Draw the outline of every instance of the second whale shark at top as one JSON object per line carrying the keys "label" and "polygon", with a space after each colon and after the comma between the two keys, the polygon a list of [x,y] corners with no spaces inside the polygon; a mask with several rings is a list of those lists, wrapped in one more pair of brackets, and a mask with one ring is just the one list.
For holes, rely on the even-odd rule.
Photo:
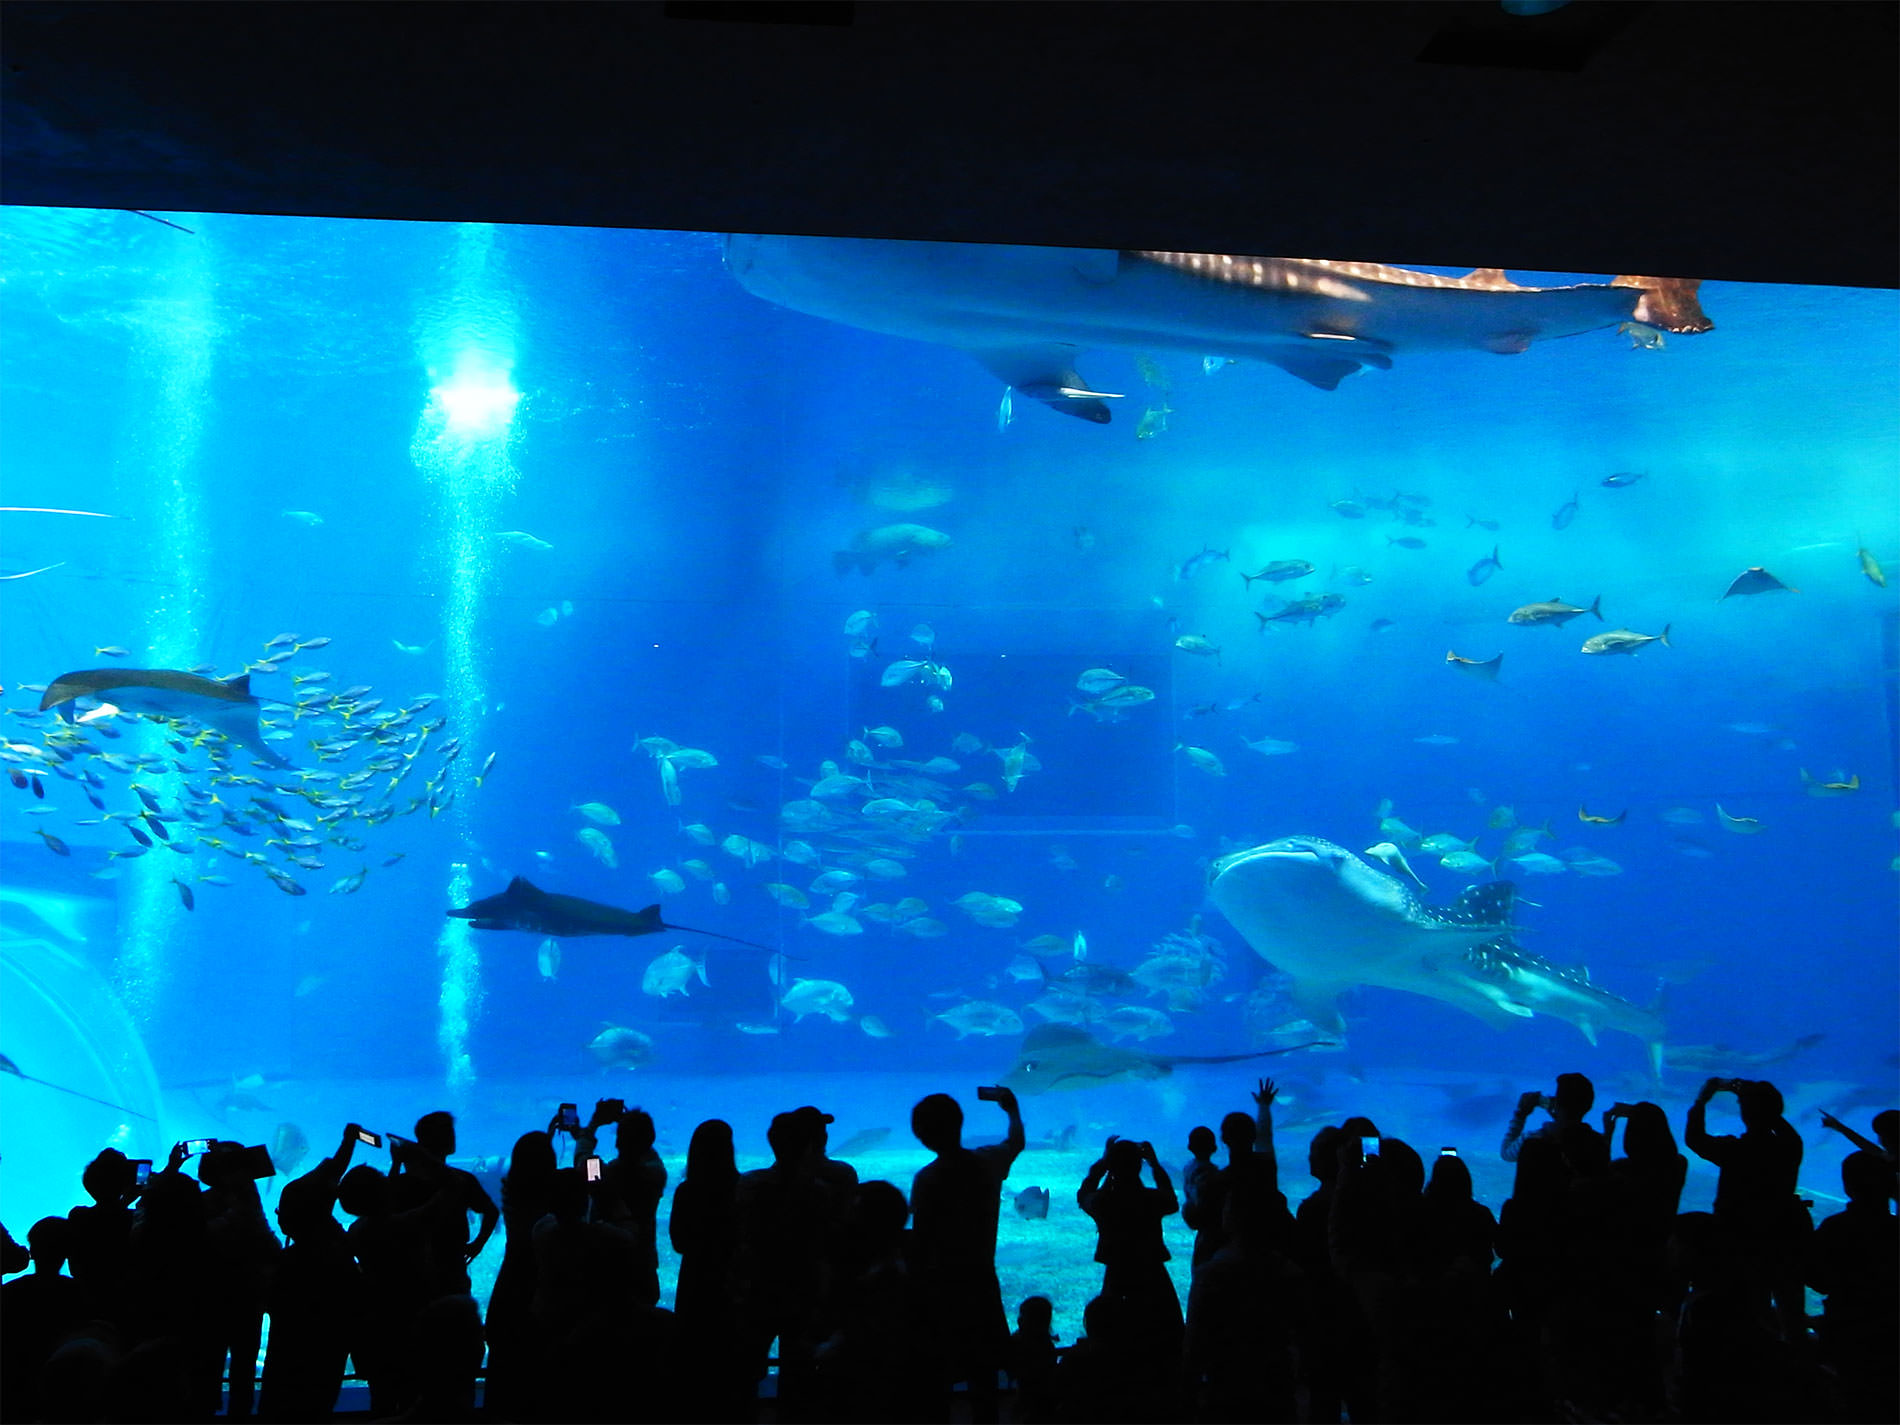
{"label": "second whale shark at top", "polygon": [[1539,288],[1514,285],[1499,269],[1482,269],[1459,279],[1375,263],[1173,252],[735,234],[726,237],[727,268],[746,290],[775,304],[865,329],[964,349],[1015,391],[1093,423],[1109,422],[1108,394],[1091,389],[1075,369],[1079,351],[1098,348],[1265,361],[1327,391],[1364,367],[1390,368],[1395,356],[1421,351],[1475,349],[1507,354],[1525,351],[1532,342],[1635,322],[1680,334],[1712,329],[1697,300],[1698,280],[1618,276],[1612,283]]}

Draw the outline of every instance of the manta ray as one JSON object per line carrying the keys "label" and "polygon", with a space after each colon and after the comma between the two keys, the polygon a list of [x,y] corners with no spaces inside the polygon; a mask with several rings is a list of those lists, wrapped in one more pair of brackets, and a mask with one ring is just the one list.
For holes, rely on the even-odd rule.
{"label": "manta ray", "polygon": [[466,907],[446,911],[448,917],[466,920],[476,930],[512,930],[559,938],[611,935],[635,937],[667,931],[702,935],[774,953],[773,948],[742,939],[664,922],[658,903],[633,911],[577,897],[544,891],[521,877],[513,878],[503,893],[479,899]]}
{"label": "manta ray", "polygon": [[1262,958],[1292,977],[1294,998],[1307,1018],[1325,1032],[1344,1032],[1336,997],[1350,986],[1367,985],[1419,994],[1456,1006],[1497,1027],[1542,1013],[1570,1021],[1594,1044],[1599,1029],[1618,1029],[1658,1047],[1664,1030],[1659,1017],[1591,983],[1586,970],[1552,964],[1517,947],[1510,938],[1515,885],[1504,880],[1469,888],[1445,908],[1428,908],[1406,884],[1328,840],[1297,835],[1231,854],[1214,864],[1210,889],[1213,902]]}
{"label": "manta ray", "polygon": [[1067,1024],[1051,1023],[1031,1028],[1021,1042],[1017,1063],[998,1081],[1022,1096],[1059,1090],[1087,1088],[1122,1079],[1150,1080],[1168,1076],[1175,1065],[1229,1063],[1293,1052],[1331,1042],[1320,1038],[1310,1043],[1236,1054],[1208,1056],[1162,1056],[1104,1044],[1086,1032]]}
{"label": "manta ray", "polygon": [[58,708],[61,718],[71,722],[73,704],[84,695],[112,704],[123,711],[163,721],[191,721],[214,730],[243,747],[274,768],[283,769],[292,765],[264,742],[256,717],[262,701],[250,693],[248,673],[225,681],[180,671],[161,669],[105,668],[62,673],[49,684],[40,702],[40,710]]}
{"label": "manta ray", "polygon": [[1080,350],[1098,348],[1265,361],[1325,391],[1365,367],[1390,368],[1396,355],[1472,348],[1504,354],[1524,352],[1533,342],[1636,322],[1676,333],[1711,330],[1697,299],[1698,280],[1619,276],[1611,283],[1542,288],[1518,286],[1495,268],[1452,278],[1374,263],[1174,252],[732,234],[726,238],[726,267],[744,289],[776,305],[874,331],[963,349],[1015,391],[1083,420],[1106,424],[1112,395],[1091,389],[1074,367]]}

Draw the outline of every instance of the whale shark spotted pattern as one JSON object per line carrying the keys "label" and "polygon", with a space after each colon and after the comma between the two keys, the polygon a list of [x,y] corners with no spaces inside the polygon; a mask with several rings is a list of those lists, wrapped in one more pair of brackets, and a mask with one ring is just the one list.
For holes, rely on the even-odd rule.
{"label": "whale shark spotted pattern", "polygon": [[1293,997],[1310,1021],[1326,1032],[1344,1032],[1336,998],[1358,984],[1404,991],[1451,1003],[1497,1027],[1540,1014],[1566,1019],[1594,1043],[1599,1029],[1615,1029],[1657,1046],[1664,1035],[1660,1017],[1593,984],[1583,969],[1561,966],[1521,950],[1511,939],[1515,886],[1503,880],[1472,887],[1445,908],[1427,907],[1406,884],[1332,842],[1298,835],[1232,854],[1214,864],[1210,891],[1214,903],[1261,957],[1293,978]]}

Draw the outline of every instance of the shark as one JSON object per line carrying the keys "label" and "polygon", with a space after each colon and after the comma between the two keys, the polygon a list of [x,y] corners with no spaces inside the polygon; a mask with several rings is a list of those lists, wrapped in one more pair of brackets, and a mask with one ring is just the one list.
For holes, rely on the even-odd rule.
{"label": "shark", "polygon": [[1222,1064],[1273,1056],[1331,1043],[1322,1037],[1307,1043],[1237,1054],[1204,1056],[1163,1056],[1105,1044],[1083,1030],[1067,1024],[1051,1023],[1032,1027],[1021,1041],[1017,1062],[998,1082],[1022,1096],[1061,1090],[1088,1088],[1119,1080],[1150,1080],[1166,1077],[1180,1064]]}
{"label": "shark", "polygon": [[634,911],[578,897],[544,891],[522,877],[514,877],[503,892],[477,900],[465,907],[446,911],[447,917],[465,920],[476,930],[512,930],[559,938],[611,935],[634,937],[668,931],[701,935],[777,954],[772,947],[718,933],[665,923],[658,903]]}
{"label": "shark", "polygon": [[1390,369],[1395,358],[1419,352],[1474,349],[1512,355],[1534,343],[1634,322],[1673,332],[1703,332],[1714,327],[1699,307],[1699,280],[1617,276],[1612,282],[1546,287],[1519,286],[1498,269],[1481,269],[1457,278],[1370,262],[1192,253],[729,233],[725,241],[726,268],[743,289],[775,305],[873,331],[963,349],[1012,390],[1089,423],[1109,423],[1115,394],[1093,389],[1075,370],[1078,353],[1090,348],[1263,361],[1325,391],[1366,368]]}
{"label": "shark", "polygon": [[1660,1016],[1593,984],[1586,969],[1559,965],[1524,951],[1511,939],[1516,887],[1505,880],[1470,887],[1446,907],[1428,907],[1406,883],[1330,841],[1314,836],[1291,836],[1227,855],[1210,868],[1210,899],[1263,959],[1292,977],[1292,996],[1306,1017],[1326,1033],[1344,1032],[1336,998],[1351,986],[1366,985],[1422,995],[1453,1005],[1498,1028],[1541,1013],[1573,1023],[1593,1045],[1600,1029],[1635,1035],[1658,1053],[1664,1032]]}
{"label": "shark", "polygon": [[285,769],[292,765],[264,741],[257,719],[262,702],[250,692],[249,674],[221,680],[169,669],[104,668],[63,672],[48,685],[39,705],[41,710],[58,709],[61,719],[71,722],[77,698],[90,697],[112,704],[123,711],[163,721],[191,721],[215,730],[274,768]]}

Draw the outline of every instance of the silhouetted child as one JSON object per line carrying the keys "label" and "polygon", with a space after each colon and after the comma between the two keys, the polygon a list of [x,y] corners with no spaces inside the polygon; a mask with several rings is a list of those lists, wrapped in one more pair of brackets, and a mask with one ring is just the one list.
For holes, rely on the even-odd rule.
{"label": "silhouetted child", "polygon": [[1212,1129],[1202,1125],[1191,1130],[1186,1143],[1191,1156],[1182,1174],[1182,1216],[1185,1224],[1196,1231],[1191,1263],[1197,1267],[1218,1249],[1221,1241],[1221,1214],[1220,1169],[1213,1159],[1219,1144]]}
{"label": "silhouetted child", "polygon": [[[1049,1298],[1038,1295],[1025,1298],[1017,1310],[1017,1329],[1010,1338],[1006,1369],[1018,1392],[1014,1418],[1026,1425],[1043,1425],[1054,1418],[1056,1407],[1055,1383],[1058,1357],[1052,1325],[1054,1309]],[[1200,1129],[1207,1137],[1209,1155],[1212,1151],[1213,1136],[1210,1130]]]}
{"label": "silhouetted child", "polygon": [[1837,1372],[1843,1397],[1843,1420],[1892,1420],[1900,1417],[1900,1402],[1893,1362],[1894,1344],[1900,1334],[1900,1227],[1887,1202],[1893,1170],[1875,1154],[1859,1150],[1842,1161],[1841,1175],[1848,1206],[1819,1224],[1809,1245],[1806,1282],[1826,1298],[1818,1333],[1821,1359]]}

